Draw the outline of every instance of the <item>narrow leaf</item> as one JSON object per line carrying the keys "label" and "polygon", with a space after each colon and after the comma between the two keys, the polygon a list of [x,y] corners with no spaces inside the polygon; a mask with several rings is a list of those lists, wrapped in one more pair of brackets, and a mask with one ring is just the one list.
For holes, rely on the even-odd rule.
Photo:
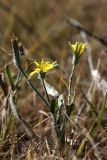
{"label": "narrow leaf", "polygon": [[107,99],[107,93],[106,93],[103,103],[101,107],[101,109],[97,118],[97,123],[100,125],[102,121],[104,112]]}
{"label": "narrow leaf", "polygon": [[11,71],[8,65],[5,66],[6,73],[10,83],[12,90],[16,89],[15,88],[14,85],[14,81],[12,76]]}

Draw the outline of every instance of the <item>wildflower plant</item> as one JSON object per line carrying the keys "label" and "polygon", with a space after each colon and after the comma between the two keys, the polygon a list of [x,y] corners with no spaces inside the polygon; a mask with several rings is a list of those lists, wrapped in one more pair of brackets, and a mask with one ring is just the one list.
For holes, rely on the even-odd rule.
{"label": "wildflower plant", "polygon": [[[72,81],[74,73],[76,66],[78,63],[81,56],[84,52],[85,47],[86,49],[86,44],[77,42],[75,44],[71,44],[69,41],[69,45],[72,51],[73,55],[72,66],[72,70],[69,78],[68,91],[68,99],[67,103],[63,101],[59,104],[60,95],[58,95],[52,99],[49,96],[46,85],[45,80],[45,79],[47,72],[51,71],[52,69],[58,65],[56,60],[53,62],[45,60],[41,60],[41,62],[39,62],[36,60],[34,60],[34,67],[33,71],[29,73],[29,75],[25,72],[21,64],[21,60],[20,51],[18,45],[17,39],[14,37],[13,36],[12,41],[13,56],[15,63],[15,64],[25,78],[28,83],[31,87],[40,97],[44,102],[48,108],[52,115],[52,122],[54,130],[58,140],[63,147],[64,147],[65,141],[65,130],[67,122],[67,119],[65,114],[63,113],[66,113],[68,117],[70,117],[72,110],[73,112],[75,96],[75,92],[74,92],[72,97],[71,95]],[[46,97],[43,96],[33,84],[31,78],[31,77],[36,74],[38,73],[41,80],[42,84]],[[34,133],[27,123],[26,124],[27,130],[30,130],[30,133]],[[36,137],[37,140],[37,135],[35,134],[30,134]],[[22,122],[25,124],[25,121]],[[12,103],[13,105],[13,102]]]}

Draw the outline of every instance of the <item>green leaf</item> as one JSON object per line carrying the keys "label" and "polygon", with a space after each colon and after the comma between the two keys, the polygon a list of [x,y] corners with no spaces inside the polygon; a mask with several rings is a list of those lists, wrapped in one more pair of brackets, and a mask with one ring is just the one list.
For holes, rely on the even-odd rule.
{"label": "green leaf", "polygon": [[8,118],[7,117],[6,126],[4,128],[2,138],[2,143],[4,143],[9,132],[9,129],[12,127],[10,127],[12,122],[13,114],[11,112]]}
{"label": "green leaf", "polygon": [[57,113],[59,108],[58,105],[58,100],[59,99],[55,98],[51,100],[51,105],[50,110],[52,114],[56,114]]}
{"label": "green leaf", "polygon": [[101,109],[98,115],[97,120],[97,122],[100,126],[103,118],[103,116],[104,112],[107,99],[107,93],[106,93],[103,103],[101,107]]}
{"label": "green leaf", "polygon": [[13,55],[13,60],[16,65],[16,66],[20,66],[21,65],[20,56],[20,51],[18,46],[18,42],[17,38],[13,36],[11,40],[12,45],[12,49],[13,53],[12,51]]}
{"label": "green leaf", "polygon": [[14,82],[11,72],[11,71],[8,65],[5,66],[6,73],[10,83],[12,90],[14,90],[15,89]]}
{"label": "green leaf", "polygon": [[76,155],[77,157],[81,157],[83,154],[84,149],[87,142],[88,141],[87,136],[83,139],[83,140],[79,147],[79,148]]}

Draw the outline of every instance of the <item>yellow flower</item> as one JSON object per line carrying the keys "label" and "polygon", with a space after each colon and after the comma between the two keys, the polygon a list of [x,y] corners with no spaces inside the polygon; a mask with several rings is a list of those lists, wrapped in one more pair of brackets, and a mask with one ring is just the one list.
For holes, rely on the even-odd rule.
{"label": "yellow flower", "polygon": [[70,46],[73,52],[73,54],[75,54],[79,56],[81,56],[83,53],[86,47],[86,43],[78,42],[74,43],[76,44],[71,44],[69,41],[69,46]]}
{"label": "yellow flower", "polygon": [[69,41],[69,45],[72,50],[73,54],[73,58],[72,63],[74,65],[78,64],[80,58],[84,51],[86,47],[86,43],[78,42],[74,43],[76,44],[71,44]]}
{"label": "yellow flower", "polygon": [[34,70],[35,71],[33,71],[29,74],[29,78],[30,77],[37,73],[40,73],[41,77],[43,74],[43,78],[46,73],[57,65],[57,62],[56,61],[52,63],[51,62],[42,60],[41,63],[40,63],[35,60],[34,63],[36,66]]}

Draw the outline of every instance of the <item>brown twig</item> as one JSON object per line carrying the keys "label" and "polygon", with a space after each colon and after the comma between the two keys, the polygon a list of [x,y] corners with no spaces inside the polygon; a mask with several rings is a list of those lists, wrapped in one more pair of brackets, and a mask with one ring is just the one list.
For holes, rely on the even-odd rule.
{"label": "brown twig", "polygon": [[78,30],[80,31],[84,31],[87,35],[95,39],[105,46],[107,47],[107,43],[106,40],[105,40],[102,38],[89,31],[81,25],[78,21],[71,18],[67,18],[67,20],[66,20],[69,25],[74,27]]}

